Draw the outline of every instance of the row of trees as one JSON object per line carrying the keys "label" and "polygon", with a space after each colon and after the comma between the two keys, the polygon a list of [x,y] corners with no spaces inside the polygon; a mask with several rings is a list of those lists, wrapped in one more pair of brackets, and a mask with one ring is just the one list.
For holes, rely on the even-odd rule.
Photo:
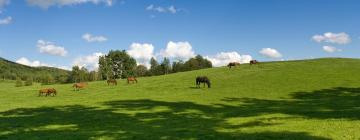
{"label": "row of trees", "polygon": [[118,51],[111,51],[106,55],[99,58],[99,75],[100,73],[99,79],[105,80],[106,79],[112,79],[125,78],[131,76],[138,76],[136,77],[149,76],[162,75],[172,73],[195,70],[199,69],[208,68],[212,68],[212,63],[208,60],[204,58],[200,55],[195,56],[197,57],[192,58],[185,62],[181,61],[176,61],[171,64],[169,59],[165,57],[160,63],[154,58],[151,58],[150,63],[150,69],[148,69],[143,65],[136,65],[136,60],[127,54],[125,50],[121,51],[117,50]]}
{"label": "row of trees", "polygon": [[32,82],[37,82],[41,83],[45,85],[57,83],[68,83],[81,82],[124,78],[131,76],[141,77],[144,76],[149,76],[162,75],[172,73],[195,70],[200,69],[207,68],[211,68],[212,66],[211,62],[199,55],[186,61],[174,61],[172,64],[169,59],[165,57],[160,63],[155,58],[151,58],[150,63],[150,68],[148,68],[143,65],[137,65],[136,60],[129,55],[125,50],[111,50],[108,54],[99,58],[99,69],[95,71],[90,71],[84,67],[74,66],[71,71],[67,71],[55,68],[42,67],[36,68],[26,66],[17,64],[0,58],[0,75],[2,79],[9,79],[18,81],[16,86],[28,85],[32,85]]}

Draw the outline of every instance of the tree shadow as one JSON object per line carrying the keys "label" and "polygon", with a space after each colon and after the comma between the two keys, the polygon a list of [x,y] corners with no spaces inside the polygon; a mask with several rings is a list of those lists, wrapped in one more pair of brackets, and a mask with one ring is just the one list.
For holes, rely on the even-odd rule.
{"label": "tree shadow", "polygon": [[[318,90],[310,92],[296,92],[290,95],[290,98],[281,100],[268,100],[252,98],[226,98],[222,101],[233,102],[238,102],[244,104],[239,108],[247,108],[255,111],[249,111],[245,112],[241,109],[235,112],[228,114],[228,116],[232,116],[238,114],[242,114],[242,116],[253,116],[261,114],[274,113],[279,113],[292,115],[296,115],[310,118],[323,119],[343,119],[360,120],[360,88],[353,88],[337,87],[335,88]],[[232,107],[230,106],[227,107],[223,106],[225,108]]]}
{"label": "tree shadow", "polygon": [[[0,112],[0,139],[101,139],[172,139],[207,139],[286,139],[313,139],[324,140],[328,138],[313,136],[305,132],[292,132],[288,131],[274,132],[269,131],[252,133],[236,132],[225,132],[219,131],[215,128],[221,127],[229,116],[239,116],[239,114],[230,114],[237,109],[242,109],[244,108],[233,106],[229,107],[224,105],[221,107],[209,105],[203,105],[190,102],[171,102],[148,100],[127,100],[123,101],[112,101],[103,103],[102,108],[96,107],[88,107],[79,105],[35,108],[23,108]],[[260,120],[235,126],[227,125],[231,130],[231,127],[237,128],[258,127],[278,124],[265,123]]]}

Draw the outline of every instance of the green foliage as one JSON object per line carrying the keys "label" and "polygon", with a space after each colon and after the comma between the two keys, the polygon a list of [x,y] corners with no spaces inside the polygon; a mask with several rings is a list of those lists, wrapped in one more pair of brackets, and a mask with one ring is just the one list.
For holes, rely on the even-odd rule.
{"label": "green foliage", "polygon": [[139,77],[147,76],[148,75],[148,71],[146,67],[143,65],[138,65],[135,69],[136,76]]}
{"label": "green foliage", "polygon": [[16,80],[15,87],[19,87],[23,86],[23,82],[20,77],[17,77]]}
{"label": "green foliage", "polygon": [[25,86],[32,86],[33,84],[33,78],[31,77],[27,77],[26,81],[25,82]]}
{"label": "green foliage", "polygon": [[49,74],[44,74],[46,75],[43,75],[41,83],[43,85],[48,85],[55,84],[55,80],[53,76]]}
{"label": "green foliage", "polygon": [[[0,79],[16,80],[17,77],[20,77],[21,79],[25,79],[29,76],[33,78],[33,81],[38,82],[42,82],[43,78],[43,75],[48,74],[49,74],[54,77],[68,77],[69,75],[69,71],[64,70],[56,68],[46,67],[31,67],[23,65],[6,60],[2,58],[0,58]],[[67,82],[67,80],[63,80],[66,78],[61,79],[59,78],[60,79],[55,79],[55,81],[53,82],[62,83]]]}

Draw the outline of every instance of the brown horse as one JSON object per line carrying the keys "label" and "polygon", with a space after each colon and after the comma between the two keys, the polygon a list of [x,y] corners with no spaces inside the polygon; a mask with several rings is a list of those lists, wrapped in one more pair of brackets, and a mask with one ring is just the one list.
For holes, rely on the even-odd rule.
{"label": "brown horse", "polygon": [[76,83],[74,84],[73,85],[74,91],[77,90],[85,88],[87,85],[87,83]]}
{"label": "brown horse", "polygon": [[57,93],[56,89],[52,88],[45,88],[47,89],[43,89],[39,90],[39,95],[37,96],[44,96],[42,95],[49,96],[55,96]]}
{"label": "brown horse", "polygon": [[231,62],[227,65],[229,68],[230,69],[233,67],[240,66],[240,63],[236,62]]}
{"label": "brown horse", "polygon": [[130,82],[135,83],[136,82],[137,83],[138,82],[136,78],[137,77],[128,77],[127,79],[127,83],[130,84]]}
{"label": "brown horse", "polygon": [[253,65],[258,64],[260,63],[256,60],[250,60],[250,65]]}
{"label": "brown horse", "polygon": [[109,79],[108,81],[107,79],[107,84],[110,85],[110,84],[117,85],[117,83],[116,79]]}

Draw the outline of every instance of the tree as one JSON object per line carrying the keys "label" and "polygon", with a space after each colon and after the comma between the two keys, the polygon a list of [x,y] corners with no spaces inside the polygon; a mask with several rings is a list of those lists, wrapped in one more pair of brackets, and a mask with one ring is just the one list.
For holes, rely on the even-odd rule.
{"label": "tree", "polygon": [[112,79],[113,79],[113,75],[112,70],[110,58],[105,56],[100,56],[99,59],[99,76],[100,76],[99,78],[103,80]]}
{"label": "tree", "polygon": [[25,86],[29,86],[33,85],[33,78],[29,76],[29,78],[28,76],[25,82]]}
{"label": "tree", "polygon": [[44,74],[42,78],[42,82],[41,80],[42,85],[48,85],[56,83],[55,82],[55,81],[52,75],[47,73],[48,74]]}
{"label": "tree", "polygon": [[139,65],[135,68],[135,72],[136,76],[140,77],[145,76],[149,73],[148,72],[147,68],[143,65]]}
{"label": "tree", "polygon": [[170,71],[171,70],[170,61],[168,58],[164,57],[164,58],[161,64],[162,73],[164,74],[168,74]]}
{"label": "tree", "polygon": [[127,54],[125,50],[120,51],[118,50],[114,51],[112,49],[106,57],[108,57],[111,63],[112,71],[114,77],[112,78],[125,78],[129,76],[134,75],[134,72],[133,72],[136,66],[136,60],[129,55]]}
{"label": "tree", "polygon": [[176,62],[173,62],[172,67],[172,73],[174,73],[184,71],[184,62],[181,60],[180,60]]}
{"label": "tree", "polygon": [[18,87],[24,86],[23,85],[23,83],[20,77],[16,77],[16,82],[15,86]]}
{"label": "tree", "polygon": [[159,64],[156,60],[156,59],[152,57],[150,61],[151,66],[150,69],[150,74],[153,75],[159,75],[163,74],[161,69],[162,69],[161,65],[159,65]]}
{"label": "tree", "polygon": [[71,81],[77,83],[75,82],[80,82],[80,70],[79,66],[74,66],[72,67],[71,76]]}
{"label": "tree", "polygon": [[88,70],[84,67],[82,67],[79,71],[79,78],[80,80],[78,81],[82,82],[89,81],[89,74]]}

